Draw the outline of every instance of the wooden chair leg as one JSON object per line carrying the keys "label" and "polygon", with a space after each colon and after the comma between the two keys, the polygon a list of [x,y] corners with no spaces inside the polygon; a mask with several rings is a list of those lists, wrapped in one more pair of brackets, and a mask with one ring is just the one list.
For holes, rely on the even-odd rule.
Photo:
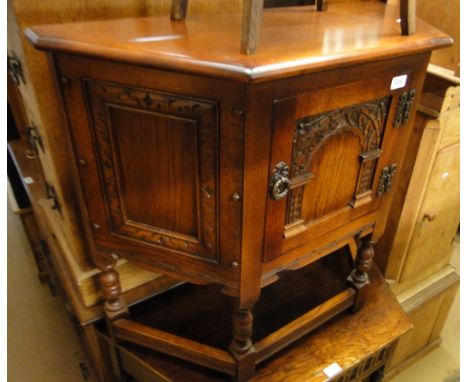
{"label": "wooden chair leg", "polygon": [[242,23],[241,40],[241,53],[249,55],[255,53],[258,43],[259,37],[259,33],[264,0],[244,0],[243,13]]}
{"label": "wooden chair leg", "polygon": [[188,0],[172,0],[171,13],[171,20],[177,21],[181,21],[185,20],[188,4]]}
{"label": "wooden chair leg", "polygon": [[233,317],[233,339],[229,347],[230,352],[237,362],[236,382],[242,382],[247,381],[255,374],[255,350],[251,340],[253,317],[251,309],[244,309],[236,308]]}
{"label": "wooden chair leg", "polygon": [[327,7],[327,1],[325,0],[316,0],[316,10],[319,11],[325,11]]}
{"label": "wooden chair leg", "polygon": [[400,0],[400,11],[401,27],[401,31],[402,35],[411,35],[415,33],[416,23],[416,0]]}
{"label": "wooden chair leg", "polygon": [[365,300],[369,284],[368,272],[370,269],[374,255],[374,242],[370,240],[364,239],[360,243],[355,262],[355,267],[349,276],[348,281],[356,291],[355,301],[351,309],[352,312],[357,312],[362,306]]}
{"label": "wooden chair leg", "polygon": [[379,382],[383,381],[385,375],[384,371],[385,373],[384,367],[381,367],[370,375],[369,382]]}

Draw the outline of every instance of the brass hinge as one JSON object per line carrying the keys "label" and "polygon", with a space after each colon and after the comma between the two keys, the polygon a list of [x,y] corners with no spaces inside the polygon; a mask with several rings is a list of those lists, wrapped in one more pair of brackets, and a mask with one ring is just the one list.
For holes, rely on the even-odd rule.
{"label": "brass hinge", "polygon": [[29,126],[28,125],[27,130],[29,138],[29,143],[32,151],[37,154],[38,152],[38,146],[40,147],[42,152],[44,152],[44,148],[43,141],[41,135],[40,135],[37,127],[33,124]]}
{"label": "brass hinge", "polygon": [[46,180],[45,184],[46,192],[46,198],[53,201],[52,207],[50,207],[54,210],[58,210],[61,214],[61,206],[59,202],[58,196],[56,192],[54,187],[49,183]]}
{"label": "brass hinge", "polygon": [[396,164],[392,164],[388,166],[387,166],[382,169],[382,172],[380,177],[378,186],[377,195],[381,196],[383,194],[390,191],[391,189],[393,178],[394,177],[396,172],[397,166]]}
{"label": "brass hinge", "polygon": [[21,81],[24,85],[26,83],[25,79],[21,62],[18,58],[13,52],[10,56],[9,54],[7,58],[7,63],[8,71],[16,85],[21,85]]}
{"label": "brass hinge", "polygon": [[395,117],[393,124],[394,127],[399,127],[406,124],[408,122],[415,96],[416,90],[412,89],[403,93],[400,95],[398,104]]}

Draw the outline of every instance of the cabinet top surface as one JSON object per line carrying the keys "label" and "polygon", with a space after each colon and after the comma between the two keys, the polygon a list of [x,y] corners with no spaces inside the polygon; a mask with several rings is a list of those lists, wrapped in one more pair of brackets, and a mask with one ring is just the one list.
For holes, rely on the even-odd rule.
{"label": "cabinet top surface", "polygon": [[240,53],[241,13],[227,13],[212,15],[189,15],[184,22],[172,22],[169,17],[137,18],[36,26],[25,31],[26,35],[38,49],[65,52],[173,70],[250,82],[257,82],[319,71],[327,69],[418,53],[448,46],[452,41],[450,37],[418,19],[415,34],[411,36],[400,35],[399,12],[397,7],[376,2],[330,5],[325,12],[318,12],[309,7],[290,7],[264,10],[257,53],[249,56]]}

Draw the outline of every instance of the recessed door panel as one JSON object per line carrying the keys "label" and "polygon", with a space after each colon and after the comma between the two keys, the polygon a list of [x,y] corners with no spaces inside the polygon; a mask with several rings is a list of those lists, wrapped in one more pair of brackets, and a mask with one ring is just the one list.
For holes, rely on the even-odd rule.
{"label": "recessed door panel", "polygon": [[172,232],[176,232],[195,238],[199,235],[197,212],[198,199],[197,190],[198,183],[197,138],[197,128],[196,121],[173,118],[152,113],[143,113],[137,110],[109,107],[110,122],[113,127],[113,143],[116,151],[117,169],[120,178],[122,211],[127,222],[155,227]]}
{"label": "recessed door panel", "polygon": [[[188,98],[142,89],[134,89],[113,84],[101,83],[85,80],[91,119],[91,127],[100,183],[106,209],[108,225],[105,231],[101,230],[100,235],[108,234],[104,241],[111,241],[112,236],[122,238],[148,245],[174,250],[193,256],[215,259],[217,255],[217,206],[218,182],[217,137],[218,133],[217,114],[217,104],[211,101]],[[94,196],[86,192],[86,184],[83,184],[84,192],[91,208]]]}
{"label": "recessed door panel", "polygon": [[[333,136],[324,142],[322,146],[314,154],[314,159],[310,165],[310,172],[312,176],[311,182],[303,188],[302,205],[301,211],[294,211],[298,216],[291,216],[292,221],[298,218],[304,220],[304,222],[310,222],[325,216],[352,203],[355,190],[356,180],[359,174],[359,169],[360,165],[359,156],[362,150],[358,137],[351,132],[347,131]],[[324,168],[328,168],[330,171],[319,171]],[[291,195],[290,200],[294,198],[295,195]]]}
{"label": "recessed door panel", "polygon": [[385,88],[366,92],[370,99],[359,100],[359,93],[349,92],[352,96],[349,100],[342,97],[338,102],[330,103],[336,107],[323,111],[313,100],[322,100],[334,95],[328,88],[322,98],[319,92],[278,101],[274,104],[274,113],[282,118],[274,118],[271,161],[272,179],[280,179],[275,173],[280,163],[289,191],[283,199],[270,196],[267,206],[267,222],[264,259],[268,261],[285,253],[301,243],[312,240],[317,232],[327,233],[327,227],[336,228],[377,209],[379,205],[379,199],[377,193],[377,163],[384,150],[383,146],[387,117],[392,99],[391,95],[385,95]]}

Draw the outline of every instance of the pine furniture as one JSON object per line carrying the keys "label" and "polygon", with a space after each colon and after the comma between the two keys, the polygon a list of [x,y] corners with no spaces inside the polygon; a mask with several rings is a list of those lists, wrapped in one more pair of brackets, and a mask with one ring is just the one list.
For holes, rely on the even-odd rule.
{"label": "pine furniture", "polygon": [[460,221],[460,170],[460,80],[449,70],[430,64],[424,85],[415,121],[414,128],[423,132],[402,211],[397,222],[396,233],[392,243],[387,247],[389,255],[384,275],[392,284],[391,288],[414,323],[415,329],[403,337],[390,364],[391,372],[395,372],[414,361],[439,345],[441,341],[440,334],[458,289],[459,277],[455,266],[459,261],[456,257],[457,231]]}

